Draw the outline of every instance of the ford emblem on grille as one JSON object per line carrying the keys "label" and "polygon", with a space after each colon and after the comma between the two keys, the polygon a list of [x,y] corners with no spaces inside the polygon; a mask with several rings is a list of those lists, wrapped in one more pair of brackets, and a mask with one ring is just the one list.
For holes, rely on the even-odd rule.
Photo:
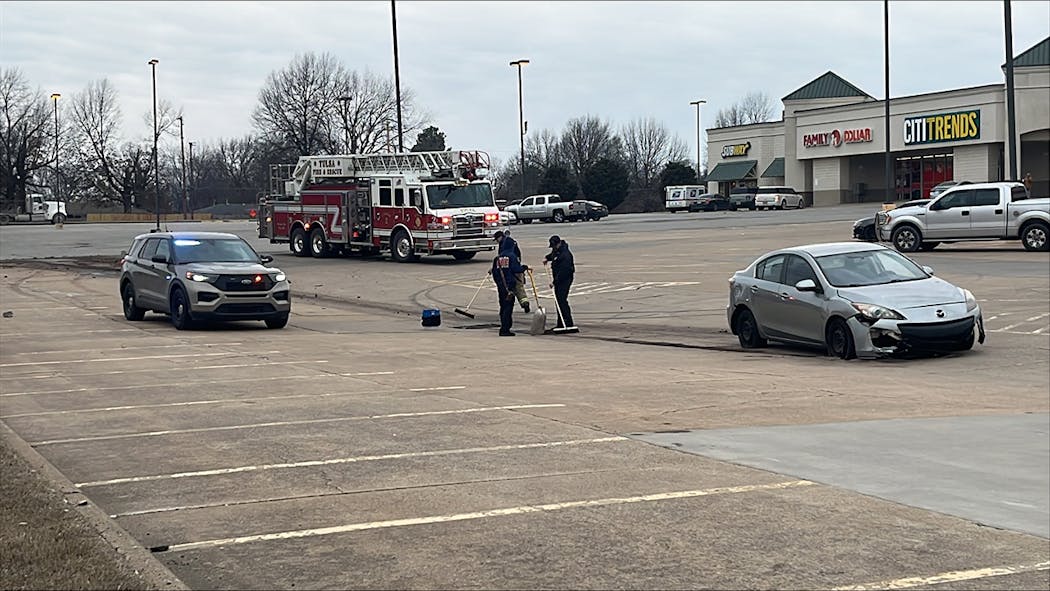
{"label": "ford emblem on grille", "polygon": [[945,315],[944,311],[940,309],[939,308],[936,312],[936,316],[939,318],[943,318]]}
{"label": "ford emblem on grille", "polygon": [[[243,285],[250,285],[252,284],[252,280],[250,279],[243,279],[239,282]],[[938,316],[943,316],[942,312],[938,311]]]}

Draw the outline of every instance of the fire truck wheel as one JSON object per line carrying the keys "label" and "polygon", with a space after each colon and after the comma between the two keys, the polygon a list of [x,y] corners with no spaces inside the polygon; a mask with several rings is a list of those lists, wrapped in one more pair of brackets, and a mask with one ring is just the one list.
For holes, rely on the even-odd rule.
{"label": "fire truck wheel", "polygon": [[466,261],[475,258],[476,252],[457,251],[452,254],[455,260],[460,261]]}
{"label": "fire truck wheel", "polygon": [[393,235],[391,251],[393,259],[398,262],[410,262],[414,260],[415,256],[411,240],[407,233],[403,230],[399,230]]}
{"label": "fire truck wheel", "polygon": [[329,249],[323,233],[320,228],[315,228],[310,235],[310,254],[315,258],[324,258],[328,253]]}
{"label": "fire truck wheel", "polygon": [[290,239],[290,250],[295,256],[304,257],[309,255],[306,235],[302,228],[295,228],[292,233]]}

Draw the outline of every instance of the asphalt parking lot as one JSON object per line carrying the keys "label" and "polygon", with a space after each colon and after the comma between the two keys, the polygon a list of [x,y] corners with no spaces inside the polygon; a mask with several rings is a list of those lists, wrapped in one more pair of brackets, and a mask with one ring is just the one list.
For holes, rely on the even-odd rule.
{"label": "asphalt parking lot", "polygon": [[[252,241],[294,280],[293,318],[279,332],[252,323],[177,333],[161,315],[131,324],[121,316],[115,274],[104,265],[141,227],[68,226],[72,239],[47,226],[0,234],[0,257],[22,259],[28,243],[88,243],[77,254],[99,256],[93,266],[75,270],[67,261],[1,263],[0,308],[13,314],[0,320],[0,419],[185,583],[194,588],[863,588],[1047,589],[1050,579],[1050,258],[1009,243],[949,245],[915,257],[948,280],[973,290],[983,307],[990,340],[970,352],[931,359],[841,362],[807,350],[778,347],[744,353],[725,327],[726,278],[768,249],[848,237],[850,222],[870,210],[854,206],[793,212],[619,216],[596,223],[514,226],[527,261],[537,267],[549,233],[563,235],[576,253],[578,272],[572,300],[581,335],[496,339],[494,298],[484,291],[471,322],[451,312],[468,301],[487,270],[486,256],[464,264],[436,258],[407,266],[374,259],[295,259],[281,246]],[[420,328],[419,310],[434,305],[444,310],[441,328]],[[236,223],[216,225],[251,237],[250,224]]]}

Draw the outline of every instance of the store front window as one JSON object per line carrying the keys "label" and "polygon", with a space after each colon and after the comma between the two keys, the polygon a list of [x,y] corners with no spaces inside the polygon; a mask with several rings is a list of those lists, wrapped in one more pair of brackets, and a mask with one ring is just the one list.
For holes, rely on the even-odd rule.
{"label": "store front window", "polygon": [[896,200],[899,201],[928,198],[931,190],[937,185],[945,181],[953,180],[953,156],[951,153],[901,157],[896,158],[895,170],[896,188]]}

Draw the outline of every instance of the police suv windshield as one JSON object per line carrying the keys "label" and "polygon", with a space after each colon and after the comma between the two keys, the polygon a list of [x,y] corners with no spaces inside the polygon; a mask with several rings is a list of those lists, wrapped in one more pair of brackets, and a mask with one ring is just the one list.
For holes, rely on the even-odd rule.
{"label": "police suv windshield", "polygon": [[469,207],[494,207],[494,202],[489,183],[480,183],[458,186],[451,184],[430,185],[426,186],[427,197],[431,209],[439,209]]}
{"label": "police suv windshield", "polygon": [[210,262],[242,262],[259,263],[259,256],[247,243],[239,239],[187,239],[174,239],[175,261],[180,264]]}

